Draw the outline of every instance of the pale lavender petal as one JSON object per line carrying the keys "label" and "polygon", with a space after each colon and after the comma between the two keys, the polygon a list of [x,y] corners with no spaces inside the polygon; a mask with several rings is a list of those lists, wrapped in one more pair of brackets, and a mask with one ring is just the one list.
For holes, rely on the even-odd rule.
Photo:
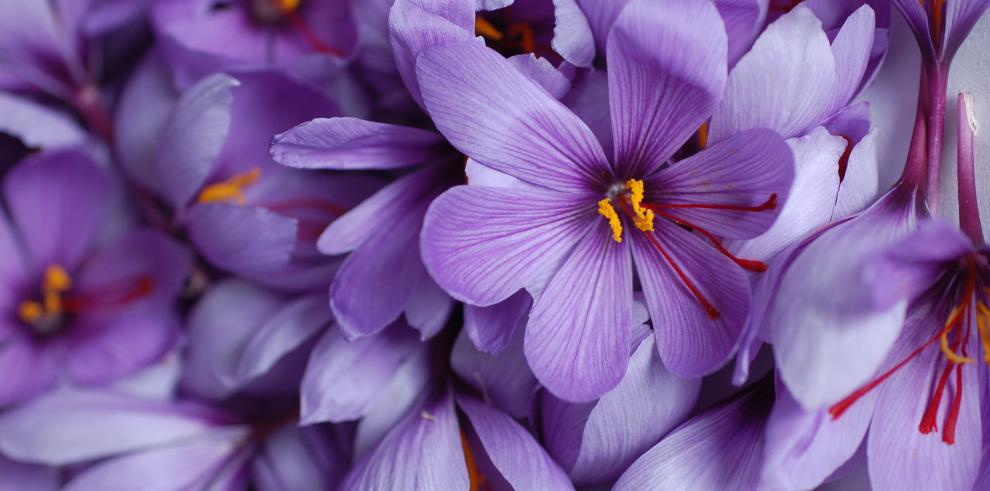
{"label": "pale lavender petal", "polygon": [[[922,434],[919,427],[938,377],[945,365],[941,351],[932,346],[890,377],[881,385],[867,446],[871,483],[875,489],[903,489],[907,490],[942,489],[973,489],[980,467],[982,442],[981,389],[978,374],[963,365],[962,386],[956,384],[954,375],[938,409],[938,432]],[[887,367],[903,358],[927,340],[949,315],[949,311],[929,304],[913,309],[907,320],[903,333],[892,350]],[[957,390],[962,392],[961,406],[953,445],[944,443],[945,419]],[[969,349],[976,348],[975,342]]]}
{"label": "pale lavender petal", "polygon": [[422,236],[423,261],[433,278],[454,298],[476,305],[488,306],[506,299],[522,288],[535,286],[552,274],[571,249],[589,229],[592,222],[605,223],[594,211],[594,201],[581,200],[557,193],[534,193],[526,189],[459,186],[447,191],[433,202],[424,222]]}
{"label": "pale lavender petal", "polygon": [[532,53],[512,56],[508,60],[516,69],[532,80],[537,83],[556,99],[560,99],[569,91],[571,84],[570,79],[546,58],[541,58]]}
{"label": "pale lavender petal", "polygon": [[585,485],[608,482],[618,477],[630,464],[686,418],[695,404],[701,384],[700,379],[685,379],[675,376],[665,369],[657,354],[653,338],[648,336],[638,346],[632,356],[626,374],[618,386],[594,403],[577,405],[566,403],[546,393],[542,400],[542,419],[547,449],[567,471],[574,483]]}
{"label": "pale lavender petal", "polygon": [[767,423],[761,486],[770,489],[813,489],[820,485],[856,453],[864,439],[874,410],[876,394],[871,394],[861,399],[836,421],[824,410],[806,411],[793,399],[782,384],[777,384],[774,407]]}
{"label": "pale lavender petal", "polygon": [[225,385],[229,387],[240,387],[270,372],[280,360],[288,356],[330,324],[332,318],[324,294],[314,294],[293,299],[258,326],[241,353],[232,380],[228,380]]}
{"label": "pale lavender petal", "polygon": [[624,176],[639,177],[650,174],[662,165],[700,126],[716,107],[726,82],[726,34],[718,12],[711,3],[686,0],[671,0],[662,5],[639,1],[630,2],[619,16],[609,35],[608,52],[609,101],[614,138],[616,171]]}
{"label": "pale lavender petal", "polygon": [[484,353],[495,354],[501,352],[513,337],[518,324],[525,321],[532,305],[532,297],[528,292],[521,290],[499,303],[486,307],[480,307],[468,304],[464,306],[464,331],[477,349]]}
{"label": "pale lavender petal", "polygon": [[870,57],[874,42],[875,22],[874,10],[868,5],[864,5],[848,17],[846,21],[833,40],[831,47],[834,57],[836,76],[835,92],[833,95],[831,107],[836,110],[846,106],[860,88]]}
{"label": "pale lavender petal", "polygon": [[391,43],[393,47],[396,67],[411,96],[423,107],[423,99],[416,71],[417,60],[421,53],[433,47],[473,39],[475,12],[471,2],[456,0],[426,1],[421,0],[396,0],[389,14],[389,30]]}
{"label": "pale lavender petal", "polygon": [[[462,490],[470,486],[453,399],[450,389],[444,389],[441,393],[427,399],[418,410],[412,412],[389,432],[373,451],[369,452],[351,471],[341,489],[349,490],[406,489],[420,491]],[[430,465],[421,465],[427,461]]]}
{"label": "pale lavender petal", "polygon": [[731,68],[749,49],[759,33],[765,21],[768,6],[766,0],[715,0],[715,5],[725,24],[728,44],[728,63]]}
{"label": "pale lavender petal", "polygon": [[160,137],[158,160],[159,175],[170,204],[176,209],[181,209],[194,197],[211,173],[223,146],[229,130],[234,96],[232,90],[241,83],[228,75],[218,74],[204,79],[192,86],[181,95]]}
{"label": "pale lavender petal", "polygon": [[587,19],[575,0],[554,0],[554,14],[555,22],[553,39],[551,43],[554,50],[570,63],[579,67],[586,67],[590,66],[595,56],[595,43],[591,28]]}
{"label": "pale lavender petal", "polygon": [[238,451],[246,435],[238,431],[230,431],[131,454],[103,462],[82,472],[64,487],[64,491],[86,491],[98,489],[108,491],[125,491],[139,489],[150,491],[183,491],[189,489],[206,489],[199,486],[214,482],[215,477],[221,473],[224,466]]}
{"label": "pale lavender petal", "polygon": [[101,458],[158,445],[169,444],[206,434],[212,426],[211,421],[194,412],[188,412],[171,405],[137,399],[108,392],[86,391],[59,391],[9,411],[0,418],[0,449],[7,455],[18,460],[55,465],[63,465]]}
{"label": "pale lavender petal", "polygon": [[438,334],[444,328],[456,302],[427,274],[422,274],[412,294],[406,304],[404,312],[405,318],[410,326],[420,331],[422,340],[427,340]]}
{"label": "pale lavender petal", "polygon": [[458,404],[466,416],[486,455],[502,478],[514,489],[565,490],[574,488],[567,476],[532,436],[508,415],[469,397],[458,397]]}
{"label": "pale lavender petal", "polygon": [[717,236],[729,238],[748,238],[756,236],[770,228],[787,202],[795,172],[794,158],[791,150],[782,138],[769,130],[748,130],[721,141],[692,156],[662,169],[645,182],[646,200],[660,205],[703,204],[756,207],[775,200],[776,204],[772,209],[755,212],[697,208],[670,208],[663,211],[704,229]]}
{"label": "pale lavender petal", "polygon": [[641,235],[633,233],[633,252],[637,270],[657,337],[657,348],[666,367],[677,375],[694,377],[710,373],[722,366],[731,356],[736,347],[749,307],[749,282],[743,270],[728,258],[716,250],[707,240],[664,220],[657,220],[655,236],[670,257],[718,312],[718,317],[714,320],[699,301],[689,290],[660,253]]}
{"label": "pale lavender petal", "polygon": [[135,69],[120,95],[114,117],[114,139],[119,163],[129,177],[160,196],[168,196],[163,181],[159,176],[160,169],[157,162],[157,153],[159,149],[159,142],[179,95],[172,85],[168,68],[158,53],[151,53]]}
{"label": "pale lavender petal", "polygon": [[444,153],[443,139],[439,134],[418,128],[374,122],[350,117],[320,118],[304,123],[274,137],[271,149],[272,158],[277,162],[291,167],[311,169],[388,169],[429,164]]}
{"label": "pale lavender petal", "polygon": [[879,187],[877,144],[878,134],[877,130],[870,130],[853,148],[849,156],[846,169],[838,193],[832,218],[834,220],[846,217],[861,211],[874,201],[878,193]]}
{"label": "pale lavender petal", "polygon": [[724,97],[711,118],[710,141],[715,142],[747,129],[766,128],[776,131],[786,138],[797,136],[823,121],[831,109],[831,99],[836,90],[835,62],[828,40],[820,22],[809,9],[799,6],[770,25],[757,40],[750,52],[743,56],[729,75]]}
{"label": "pale lavender petal", "polygon": [[765,384],[724,405],[705,412],[693,418],[662,440],[633,463],[613,487],[613,491],[627,491],[649,489],[676,489],[689,491],[720,490],[743,490],[756,489],[762,454],[763,432],[771,398],[770,384]]}
{"label": "pale lavender petal", "polygon": [[354,459],[359,459],[381,441],[409,411],[414,408],[429,385],[433,374],[430,367],[432,354],[427,344],[420,344],[418,349],[403,363],[399,366],[391,380],[382,390],[373,407],[357,424],[354,437]]}
{"label": "pale lavender petal", "polygon": [[0,133],[5,133],[16,137],[22,141],[26,146],[34,148],[45,148],[62,147],[81,144],[86,140],[85,132],[75,123],[69,115],[55,109],[40,105],[27,99],[0,92]]}
{"label": "pale lavender petal", "polygon": [[846,147],[846,142],[843,138],[831,135],[823,128],[819,127],[804,136],[787,140],[794,156],[795,169],[794,182],[788,194],[794,198],[786,201],[769,230],[752,239],[738,242],[732,250],[741,257],[767,261],[783,249],[809,232],[831,220],[839,189],[838,162]]}
{"label": "pale lavender petal", "polygon": [[578,5],[584,13],[594,36],[597,49],[599,53],[605,53],[606,49],[606,42],[612,27],[617,18],[624,7],[631,0],[577,0]]}
{"label": "pale lavender petal", "polygon": [[426,51],[418,59],[417,72],[425,104],[437,127],[458,150],[483,164],[533,184],[587,193],[589,183],[598,183],[609,171],[609,165],[594,135],[582,121],[542,88],[513,67],[499,54],[474,41],[452,44]]}
{"label": "pale lavender petal", "polygon": [[632,265],[628,246],[610,240],[611,234],[605,221],[599,220],[577,245],[534,303],[526,329],[524,346],[526,357],[535,375],[546,388],[562,399],[574,402],[585,402],[599,397],[616,386],[621,380],[628,364],[629,354],[629,328],[632,324]]}
{"label": "pale lavender petal", "polygon": [[4,191],[13,221],[19,231],[33,266],[39,271],[56,263],[71,272],[82,261],[92,246],[109,202],[110,184],[108,176],[85,155],[74,151],[51,151],[35,155],[22,161],[8,173],[4,181]]}
{"label": "pale lavender petal", "polygon": [[327,331],[312,352],[301,386],[301,420],[304,425],[328,421],[339,422],[359,419],[370,411],[384,388],[392,379],[399,366],[412,356],[418,343],[414,331],[400,322],[377,334],[348,341],[336,330]]}
{"label": "pale lavender petal", "polygon": [[944,24],[944,37],[942,49],[942,56],[944,60],[951,60],[956,51],[966,38],[977,22],[990,5],[990,0],[958,0],[945,3]]}
{"label": "pale lavender petal", "polygon": [[251,462],[253,478],[260,491],[319,491],[329,489],[336,489],[346,470],[346,460],[331,442],[325,440],[329,437],[313,428],[299,428],[294,425],[285,425],[273,432],[265,441],[264,445]]}
{"label": "pale lavender petal", "polygon": [[526,318],[522,317],[508,345],[496,355],[489,354],[478,351],[463,330],[458,336],[451,354],[451,367],[460,378],[479,392],[483,400],[514,417],[525,418],[530,414],[534,395],[538,389],[538,384],[526,361],[523,349],[524,329]]}
{"label": "pale lavender petal", "polygon": [[[910,213],[887,198],[857,218],[830,229],[801,251],[782,278],[772,310],[765,321],[770,328],[776,361],[782,378],[793,395],[806,409],[820,408],[835,402],[867,381],[880,365],[901,329],[907,300],[879,301],[874,292],[884,290],[887,282],[868,267],[874,254],[906,233],[911,227]],[[840,353],[844,363],[834,363]]]}

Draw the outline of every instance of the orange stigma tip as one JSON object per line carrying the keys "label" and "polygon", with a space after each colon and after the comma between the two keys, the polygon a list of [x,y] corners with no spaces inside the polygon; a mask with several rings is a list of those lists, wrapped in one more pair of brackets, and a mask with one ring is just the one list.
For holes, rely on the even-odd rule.
{"label": "orange stigma tip", "polygon": [[246,204],[246,197],[244,193],[244,189],[254,184],[261,176],[261,171],[259,167],[254,167],[246,172],[236,174],[224,181],[207,186],[199,194],[196,201],[200,203],[222,202],[233,203],[241,205]]}
{"label": "orange stigma tip", "polygon": [[475,29],[477,34],[493,41],[500,41],[504,38],[504,34],[500,31],[491,23],[486,19],[480,15],[477,15],[475,21]]}

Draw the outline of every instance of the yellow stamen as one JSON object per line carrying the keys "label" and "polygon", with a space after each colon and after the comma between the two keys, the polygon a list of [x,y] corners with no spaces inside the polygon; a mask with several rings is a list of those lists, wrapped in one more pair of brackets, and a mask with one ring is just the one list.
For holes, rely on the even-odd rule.
{"label": "yellow stamen", "polygon": [[285,12],[293,12],[298,9],[300,4],[300,0],[274,0],[275,5],[280,11]]}
{"label": "yellow stamen", "polygon": [[985,363],[990,366],[990,309],[988,309],[986,305],[981,302],[977,304],[977,324],[980,334]]}
{"label": "yellow stamen", "polygon": [[38,320],[44,313],[44,309],[40,303],[32,301],[24,301],[20,304],[18,312],[20,319],[26,323],[31,324]]}
{"label": "yellow stamen", "polygon": [[475,25],[476,33],[486,38],[496,41],[501,41],[504,37],[503,33],[500,31],[492,24],[484,18],[480,16],[476,16]]}
{"label": "yellow stamen", "polygon": [[707,121],[701,125],[698,130],[698,144],[700,149],[705,149],[707,146],[709,134],[709,124]]}
{"label": "yellow stamen", "polygon": [[205,187],[197,197],[197,203],[224,202],[231,202],[242,205],[246,203],[246,198],[244,194],[244,189],[257,181],[261,175],[261,170],[257,167],[253,167],[250,171],[237,174],[224,181]]}
{"label": "yellow stamen", "polygon": [[642,207],[642,203],[644,198],[644,184],[642,180],[634,179],[630,179],[625,183],[630,192],[630,202],[634,215],[633,220],[636,227],[642,231],[654,231],[654,226],[653,224],[654,216],[654,211]]}
{"label": "yellow stamen", "polygon": [[598,213],[607,219],[613,234],[613,240],[618,243],[622,243],[622,225],[618,215],[608,198],[598,201]]}
{"label": "yellow stamen", "polygon": [[960,322],[959,317],[965,313],[968,309],[963,306],[957,306],[951,313],[943,328],[940,343],[940,348],[945,357],[951,362],[957,364],[964,364],[974,362],[971,358],[961,356],[955,353],[949,346],[948,335],[954,328],[949,327]]}
{"label": "yellow stamen", "polygon": [[465,462],[469,478],[469,491],[479,491],[486,483],[486,478],[480,471],[471,451],[465,434],[463,430],[461,430],[461,442],[465,458]]}

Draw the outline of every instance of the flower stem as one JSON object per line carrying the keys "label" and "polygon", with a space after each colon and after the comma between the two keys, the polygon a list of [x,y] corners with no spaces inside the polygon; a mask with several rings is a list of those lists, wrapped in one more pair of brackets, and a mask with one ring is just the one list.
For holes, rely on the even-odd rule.
{"label": "flower stem", "polygon": [[972,102],[969,93],[959,93],[958,98],[958,128],[957,151],[957,178],[960,228],[967,234],[974,243],[982,245],[984,242],[979,210],[974,169],[973,139],[976,128],[976,122],[972,114]]}

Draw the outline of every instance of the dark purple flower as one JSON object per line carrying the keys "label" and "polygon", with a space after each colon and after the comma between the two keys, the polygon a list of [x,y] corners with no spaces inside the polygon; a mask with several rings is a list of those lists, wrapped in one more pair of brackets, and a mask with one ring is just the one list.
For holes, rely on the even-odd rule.
{"label": "dark purple flower", "polygon": [[760,269],[762,264],[737,258],[722,246],[719,238],[749,238],[767,230],[792,183],[792,154],[777,134],[763,129],[742,133],[676,163],[668,161],[716,106],[725,80],[725,38],[718,12],[708,4],[685,2],[667,12],[636,1],[627,6],[614,25],[609,42],[609,84],[615,156],[610,163],[593,133],[580,119],[492,51],[470,41],[430,49],[419,57],[417,70],[424,101],[438,128],[456,148],[503,178],[500,185],[455,186],[434,202],[426,219],[423,236],[424,261],[433,276],[453,297],[481,307],[501,302],[525,287],[536,299],[526,329],[525,347],[528,360],[539,380],[558,396],[571,401],[590,401],[616,386],[627,368],[633,300],[633,259],[658,336],[657,345],[664,363],[676,374],[696,376],[713,371],[731,356],[748,310],[748,284],[743,268]]}
{"label": "dark purple flower", "polygon": [[172,304],[184,281],[189,259],[187,252],[165,236],[149,230],[136,229],[109,237],[105,236],[113,218],[111,207],[113,188],[109,177],[86,156],[73,150],[38,154],[21,162],[8,173],[3,183],[8,215],[0,219],[0,281],[4,282],[3,320],[0,324],[0,365],[6,373],[0,386],[0,406],[34,396],[64,382],[76,385],[96,385],[109,383],[153,363],[171,347],[176,338],[177,319]]}

